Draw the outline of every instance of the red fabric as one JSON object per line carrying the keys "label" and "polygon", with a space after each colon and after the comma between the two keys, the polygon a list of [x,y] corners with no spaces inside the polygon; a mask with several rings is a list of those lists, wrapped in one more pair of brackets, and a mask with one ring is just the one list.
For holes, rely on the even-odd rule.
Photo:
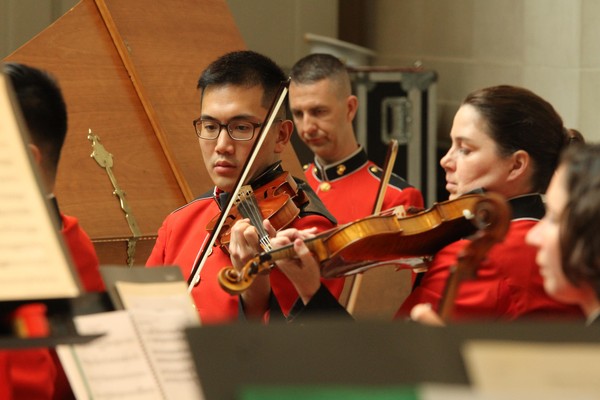
{"label": "red fabric", "polygon": [[34,349],[20,350],[9,351],[9,358],[10,380],[12,386],[12,397],[15,399],[52,399],[55,387],[55,382],[57,375],[57,366],[51,357],[49,349],[43,348],[38,348]]}
{"label": "red fabric", "polygon": [[[157,240],[146,266],[178,265],[186,279],[189,277],[196,258],[208,233],[206,227],[209,221],[220,212],[215,200],[210,197],[196,200],[170,214],[165,220],[159,230]],[[220,247],[215,247],[204,265],[200,275],[201,281],[191,292],[203,324],[215,324],[233,321],[238,318],[238,296],[233,296],[225,292],[218,283],[217,274],[224,267],[232,265],[229,256],[222,251]],[[298,296],[296,291],[291,282],[277,269],[273,269],[270,275],[272,289],[280,304],[284,313],[288,313]],[[331,222],[321,215],[310,215],[295,220],[290,227],[301,229],[315,226],[321,231],[332,228]],[[343,288],[344,279],[332,279],[323,281],[335,297],[339,297]]]}
{"label": "red fabric", "polygon": [[[339,178],[327,181],[330,185],[329,189],[325,191],[321,190],[320,185],[321,181],[314,174],[314,164],[310,164],[305,171],[306,181],[311,187],[340,224],[348,223],[372,214],[381,180],[368,169],[376,164],[368,161],[359,168],[346,174]],[[411,206],[423,208],[423,199],[420,191],[413,187],[401,188],[390,184],[387,188],[381,211],[401,205],[407,208]]]}
{"label": "red fabric", "polygon": [[78,220],[73,216],[62,215],[63,228],[61,232],[69,250],[76,268],[78,275],[83,287],[86,292],[101,292],[105,290],[105,287],[99,271],[99,261],[92,242],[90,238],[78,224]]}
{"label": "red fabric", "polygon": [[[464,281],[460,285],[455,301],[453,320],[484,319],[501,319],[512,320],[525,317],[549,317],[584,318],[579,307],[564,305],[550,298],[544,291],[542,278],[535,260],[536,250],[525,243],[525,235],[537,221],[527,219],[512,221],[505,240],[491,249],[486,260],[482,263],[477,273],[477,279]],[[449,274],[449,267],[456,264],[457,254],[469,243],[465,239],[449,245],[437,253],[419,285],[408,297],[402,305],[395,317],[408,317],[413,306],[419,303],[430,303],[437,311]]]}
{"label": "red fabric", "polygon": [[19,336],[28,337],[47,337],[50,333],[50,325],[47,316],[47,308],[46,304],[34,302],[22,305],[16,308],[14,312],[10,316],[13,327],[18,333]]}
{"label": "red fabric", "polygon": [[9,351],[4,350],[0,350],[0,400],[11,400],[13,399],[10,381],[9,380],[10,373],[9,364]]}
{"label": "red fabric", "polygon": [[[74,398],[65,374],[53,350],[45,348],[32,349],[6,352],[7,362],[9,369],[9,377],[14,399],[67,399]],[[61,234],[70,252],[79,278],[85,291],[104,291],[104,284],[98,269],[99,262],[92,243],[88,235],[81,229],[76,218],[65,215],[61,215],[63,223]]]}

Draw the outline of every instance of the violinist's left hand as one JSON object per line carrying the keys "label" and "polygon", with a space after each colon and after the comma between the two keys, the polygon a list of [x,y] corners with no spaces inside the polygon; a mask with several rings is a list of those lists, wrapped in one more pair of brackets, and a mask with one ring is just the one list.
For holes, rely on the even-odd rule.
{"label": "violinist's left hand", "polygon": [[[234,267],[239,270],[257,254],[263,250],[259,245],[259,238],[258,233],[255,227],[251,225],[249,219],[240,219],[232,226],[229,247],[229,251],[231,260]],[[254,279],[252,285],[241,294],[244,305],[245,317],[262,319],[268,309],[268,305],[270,292],[270,282],[268,274],[259,274]]]}
{"label": "violinist's left hand", "polygon": [[228,248],[233,265],[236,269],[240,269],[253,257],[257,254],[262,251],[259,245],[259,237],[256,228],[251,224],[249,219],[240,219],[235,223],[231,229],[230,242]]}
{"label": "violinist's left hand", "polygon": [[276,236],[271,239],[271,244],[274,249],[293,243],[293,247],[298,258],[278,260],[276,263],[278,267],[288,278],[294,285],[303,303],[306,305],[318,290],[321,284],[320,277],[320,267],[303,240],[313,237],[316,233],[316,229],[312,228],[307,230],[288,229],[277,232]]}

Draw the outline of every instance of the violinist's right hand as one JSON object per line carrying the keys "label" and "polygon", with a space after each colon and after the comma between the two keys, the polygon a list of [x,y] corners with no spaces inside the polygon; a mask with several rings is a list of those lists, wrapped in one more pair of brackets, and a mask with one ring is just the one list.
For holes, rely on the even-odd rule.
{"label": "violinist's right hand", "polygon": [[445,325],[441,317],[432,309],[431,304],[427,303],[422,303],[414,306],[411,310],[410,315],[410,319],[425,325],[436,326],[443,326]]}

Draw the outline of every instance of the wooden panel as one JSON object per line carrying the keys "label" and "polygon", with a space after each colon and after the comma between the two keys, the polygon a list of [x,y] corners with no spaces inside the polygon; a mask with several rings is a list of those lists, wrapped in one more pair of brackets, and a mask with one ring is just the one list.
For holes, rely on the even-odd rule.
{"label": "wooden panel", "polygon": [[[115,238],[126,238],[132,235],[106,172],[90,156],[92,149],[86,135],[90,128],[99,136],[103,145],[113,156],[113,172],[128,201],[143,236],[151,242],[165,215],[210,188],[212,184],[205,169],[191,122],[199,113],[199,98],[195,86],[200,73],[208,63],[224,53],[245,47],[224,0],[172,0],[168,1],[124,0],[83,0],[47,29],[5,59],[22,62],[48,70],[59,79],[68,107],[69,129],[58,173],[56,193],[63,211],[79,218],[81,224],[95,242],[102,243]],[[97,248],[102,263],[122,264],[126,258],[112,247],[98,244]],[[296,174],[301,173],[295,154],[288,151],[284,157]],[[135,263],[144,263],[139,253]]]}
{"label": "wooden panel", "polygon": [[[387,265],[370,269],[364,273],[357,299],[353,315],[356,320],[392,320],[400,306],[410,293],[412,285],[411,276],[411,271],[407,269],[397,270],[396,266],[392,265]],[[343,293],[340,298],[340,304],[347,305],[350,290],[354,277],[346,279]]]}
{"label": "wooden panel", "polygon": [[[127,251],[128,241],[121,239],[109,239],[107,240],[96,240],[94,243],[99,259],[101,265],[127,265]],[[133,266],[143,266],[151,252],[154,245],[155,239],[154,237],[144,237],[136,242],[136,248]]]}
{"label": "wooden panel", "polygon": [[[195,86],[200,73],[212,60],[225,53],[245,47],[224,0],[174,0],[166,2],[148,2],[144,0],[83,0],[55,23],[7,58],[46,69],[55,75],[60,82],[68,106],[69,129],[58,173],[56,192],[63,212],[79,217],[81,225],[93,238],[102,264],[125,264],[126,238],[132,234],[106,172],[90,156],[92,149],[87,137],[90,128],[99,136],[103,145],[113,156],[113,173],[129,204],[144,239],[137,247],[136,264],[143,264],[151,248],[158,228],[167,214],[210,188],[212,184],[205,169],[191,122],[199,113],[199,96]],[[298,175],[302,173],[291,146],[284,156],[284,165]]]}

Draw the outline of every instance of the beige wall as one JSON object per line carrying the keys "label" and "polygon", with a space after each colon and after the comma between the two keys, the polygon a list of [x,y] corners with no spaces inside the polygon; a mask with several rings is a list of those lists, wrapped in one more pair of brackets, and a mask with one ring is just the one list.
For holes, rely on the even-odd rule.
{"label": "beige wall", "polygon": [[0,0],[0,59],[9,54],[44,29],[56,19],[64,14],[78,2],[78,0]]}
{"label": "beige wall", "polygon": [[[296,60],[308,53],[308,46],[303,37],[305,33],[310,32],[332,37],[337,35],[338,0],[226,0],[248,47],[272,57],[285,68],[290,68]],[[0,58],[4,57],[29,40],[76,4],[79,0],[0,0]]]}
{"label": "beige wall", "polygon": [[596,0],[498,0],[490,1],[468,0],[371,0],[367,11],[368,24],[373,27],[368,32],[367,44],[379,52],[378,64],[405,65],[420,59],[426,67],[439,71],[438,96],[439,131],[441,136],[446,137],[455,111],[461,99],[471,90],[486,86],[505,83],[524,86],[534,91],[552,103],[563,117],[566,126],[582,130],[589,140],[600,141],[600,114],[597,110],[600,100],[600,26],[597,22],[600,18],[600,3]]}
{"label": "beige wall", "polygon": [[[562,115],[567,126],[580,129],[590,139],[600,141],[600,112],[595,111],[600,103],[600,23],[600,0],[369,0],[363,2],[367,38],[362,43],[378,52],[377,65],[409,65],[420,59],[425,67],[439,71],[438,110],[439,136],[445,138],[459,102],[472,89],[503,83],[526,86],[549,100]],[[227,0],[248,47],[271,56],[286,68],[309,51],[302,35],[307,32],[335,37],[337,33],[338,0]],[[32,37],[75,4],[78,0],[0,0],[0,56],[4,56]]]}
{"label": "beige wall", "polygon": [[337,19],[338,13],[338,0],[226,0],[249,49],[265,54],[277,61],[284,68],[291,68],[294,62],[309,52],[309,48],[304,38],[304,34],[308,32],[336,38],[338,29]]}

